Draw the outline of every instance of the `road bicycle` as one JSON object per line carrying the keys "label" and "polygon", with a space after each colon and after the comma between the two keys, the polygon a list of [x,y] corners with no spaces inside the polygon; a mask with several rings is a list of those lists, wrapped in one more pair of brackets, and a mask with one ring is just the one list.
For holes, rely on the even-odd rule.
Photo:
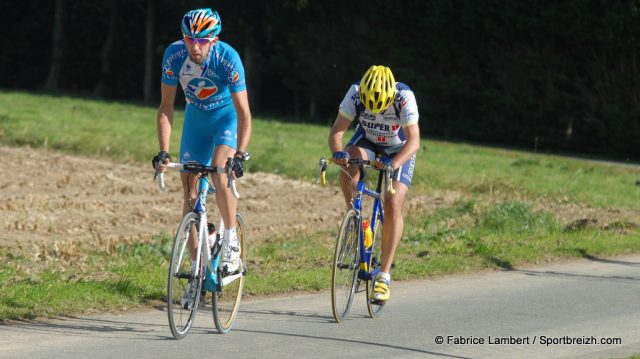
{"label": "road bicycle", "polygon": [[[381,247],[382,226],[384,222],[384,217],[382,183],[384,179],[387,192],[393,194],[392,179],[393,170],[390,166],[380,169],[374,167],[379,161],[354,158],[348,160],[349,165],[358,166],[360,176],[353,194],[350,207],[347,211],[343,219],[337,236],[332,269],[332,283],[331,287],[332,309],[335,320],[339,323],[345,320],[351,308],[354,296],[358,291],[362,281],[366,282],[366,295],[368,314],[373,318],[378,317],[382,312],[385,302],[376,300],[372,297],[375,276],[380,270],[382,264]],[[373,199],[373,204],[371,209],[370,226],[373,233],[373,240],[370,246],[365,245],[363,226],[363,200],[365,196]],[[374,191],[365,184],[365,169],[370,167],[375,168],[379,171],[378,180]],[[326,174],[327,163],[335,164],[333,159],[320,158],[318,173],[316,183],[326,184]]]}
{"label": "road bicycle", "polygon": [[[236,213],[236,230],[241,252],[240,258],[241,264],[237,271],[228,273],[219,267],[222,244],[221,224],[211,246],[208,241],[209,232],[215,231],[215,226],[207,221],[207,195],[216,193],[216,189],[208,178],[211,173],[226,173],[228,177],[228,184],[234,197],[240,198],[231,175],[230,157],[225,167],[213,167],[194,162],[168,164],[169,168],[180,169],[198,177],[198,196],[190,211],[183,216],[176,234],[171,256],[167,288],[167,309],[169,325],[174,338],[181,339],[187,335],[192,326],[198,309],[203,306],[207,292],[212,292],[212,308],[214,324],[219,333],[223,334],[229,331],[236,317],[242,297],[247,270],[246,263],[246,231],[244,219],[240,213]],[[197,237],[199,242],[193,261],[189,246],[189,237]],[[183,295],[194,281],[197,289],[193,297],[185,301]],[[157,173],[159,179],[160,189],[165,190],[163,173]]]}

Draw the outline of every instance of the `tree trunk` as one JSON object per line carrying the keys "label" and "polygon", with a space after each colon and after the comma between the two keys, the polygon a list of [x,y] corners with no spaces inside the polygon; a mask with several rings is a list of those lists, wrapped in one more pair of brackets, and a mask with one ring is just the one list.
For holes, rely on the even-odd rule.
{"label": "tree trunk", "polygon": [[63,38],[64,16],[64,0],[56,0],[54,18],[54,24],[52,34],[51,59],[49,73],[44,88],[47,90],[57,90],[60,75],[60,71],[63,59]]}
{"label": "tree trunk", "polygon": [[316,116],[316,112],[317,102],[315,98],[315,97],[312,96],[309,100],[309,117],[311,118],[315,118]]}
{"label": "tree trunk", "polygon": [[108,81],[112,72],[112,68],[110,58],[118,33],[118,1],[113,0],[107,2],[109,9],[109,27],[107,37],[102,49],[100,57],[100,71],[98,81],[94,90],[93,95],[99,97],[104,97],[108,95],[109,89]]}
{"label": "tree trunk", "polygon": [[148,104],[151,103],[153,95],[153,77],[154,79],[153,62],[154,57],[153,48],[155,41],[154,35],[155,31],[155,0],[147,0],[146,32],[145,41],[145,65],[143,87],[144,103]]}

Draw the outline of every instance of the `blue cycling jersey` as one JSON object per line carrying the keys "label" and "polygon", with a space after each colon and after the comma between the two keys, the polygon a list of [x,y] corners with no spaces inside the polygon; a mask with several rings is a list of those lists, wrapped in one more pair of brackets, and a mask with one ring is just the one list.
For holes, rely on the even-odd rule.
{"label": "blue cycling jersey", "polygon": [[184,40],[180,40],[169,45],[165,51],[162,63],[163,69],[161,82],[175,87],[179,81],[184,91],[186,102],[202,110],[207,111],[232,103],[231,94],[246,90],[244,69],[239,55],[229,44],[219,41],[211,47],[209,57],[199,65],[190,59]]}

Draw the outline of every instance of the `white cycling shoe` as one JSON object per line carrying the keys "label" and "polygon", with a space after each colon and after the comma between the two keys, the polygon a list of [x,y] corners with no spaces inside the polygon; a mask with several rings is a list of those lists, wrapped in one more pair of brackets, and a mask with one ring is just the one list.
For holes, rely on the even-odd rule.
{"label": "white cycling shoe", "polygon": [[238,271],[240,267],[241,263],[241,251],[240,244],[237,238],[234,238],[230,240],[223,240],[222,247],[221,262],[220,267],[223,272],[230,273],[234,273]]}

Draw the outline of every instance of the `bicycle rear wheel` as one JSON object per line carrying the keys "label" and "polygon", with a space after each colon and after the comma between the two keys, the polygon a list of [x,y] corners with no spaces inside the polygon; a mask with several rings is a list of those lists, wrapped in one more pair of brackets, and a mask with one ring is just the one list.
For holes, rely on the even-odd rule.
{"label": "bicycle rear wheel", "polygon": [[[372,251],[368,265],[368,270],[372,273],[376,270],[380,269],[382,265],[382,255],[381,251],[382,237],[382,226],[383,224],[380,220],[379,214],[376,219],[376,227],[374,231],[373,238]],[[374,282],[373,278],[367,281],[367,288],[366,292],[367,306],[368,311],[371,318],[375,318],[381,315],[381,313],[384,308],[384,302],[375,301],[372,295]]]}
{"label": "bicycle rear wheel", "polygon": [[220,282],[224,283],[225,279],[229,280],[235,277],[232,281],[226,284],[217,292],[213,292],[213,302],[212,306],[214,323],[219,333],[223,334],[228,332],[231,328],[238,312],[243,292],[247,267],[246,254],[247,245],[246,230],[243,218],[241,214],[237,212],[236,219],[236,231],[241,248],[241,262],[240,273],[233,275],[226,276],[221,275],[218,269],[218,278]]}
{"label": "bicycle rear wheel", "polygon": [[333,315],[337,322],[342,322],[347,316],[351,306],[356,289],[358,285],[359,255],[359,227],[361,222],[359,216],[354,209],[350,209],[345,216],[341,225],[336,241],[336,246],[334,254],[332,277],[332,305]]}
{"label": "bicycle rear wheel", "polygon": [[[192,228],[198,228],[198,221],[196,213],[190,212],[185,215],[178,229],[175,239],[173,248],[168,276],[167,295],[167,309],[169,324],[171,331],[175,339],[181,339],[185,337],[192,326],[198,307],[200,300],[203,277],[201,274],[196,275],[192,270],[192,261],[188,245],[189,236]],[[194,298],[183,303],[183,296],[187,291],[190,284],[195,281],[197,288]],[[202,269],[202,259],[200,262]],[[202,273],[201,269],[198,273]]]}

